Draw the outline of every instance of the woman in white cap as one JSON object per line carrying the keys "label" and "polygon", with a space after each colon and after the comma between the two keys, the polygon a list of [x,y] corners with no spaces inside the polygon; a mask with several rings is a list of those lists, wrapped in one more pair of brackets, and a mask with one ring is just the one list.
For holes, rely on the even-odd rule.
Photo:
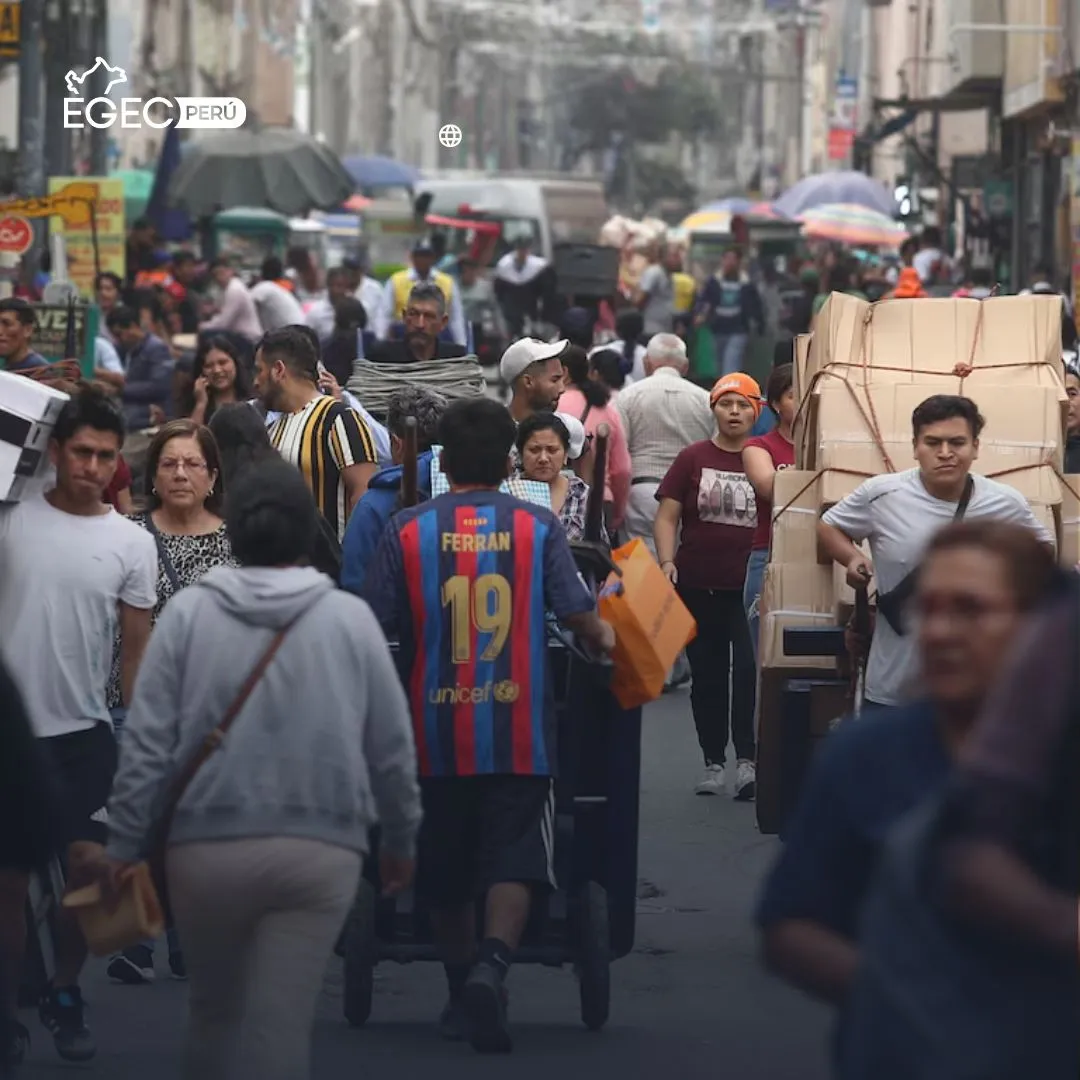
{"label": "woman in white cap", "polygon": [[585,430],[580,421],[570,415],[550,412],[538,412],[530,415],[519,425],[516,443],[523,475],[528,479],[550,485],[551,509],[562,525],[569,541],[585,540],[585,522],[590,486],[566,467],[582,456],[586,442]]}

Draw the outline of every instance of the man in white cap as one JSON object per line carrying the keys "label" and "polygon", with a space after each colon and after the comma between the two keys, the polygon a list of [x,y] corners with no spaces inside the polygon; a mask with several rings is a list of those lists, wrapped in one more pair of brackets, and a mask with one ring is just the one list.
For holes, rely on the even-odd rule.
{"label": "man in white cap", "polygon": [[502,380],[510,389],[512,395],[508,410],[517,424],[536,411],[554,411],[563,389],[563,367],[560,359],[569,345],[569,341],[561,340],[549,343],[531,338],[523,338],[509,345],[500,360],[500,373]]}

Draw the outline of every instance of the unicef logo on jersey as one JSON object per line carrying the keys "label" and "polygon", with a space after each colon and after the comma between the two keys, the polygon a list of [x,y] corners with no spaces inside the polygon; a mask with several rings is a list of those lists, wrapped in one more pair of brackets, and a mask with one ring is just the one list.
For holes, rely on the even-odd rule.
{"label": "unicef logo on jersey", "polygon": [[697,506],[699,519],[703,522],[738,527],[757,528],[757,504],[754,489],[745,474],[707,468],[703,468],[699,485]]}

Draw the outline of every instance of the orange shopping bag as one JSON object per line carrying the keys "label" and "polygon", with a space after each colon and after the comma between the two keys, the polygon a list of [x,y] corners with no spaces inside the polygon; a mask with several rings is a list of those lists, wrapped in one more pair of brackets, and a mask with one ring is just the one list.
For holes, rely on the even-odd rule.
{"label": "orange shopping bag", "polygon": [[695,621],[654,559],[643,541],[636,539],[612,552],[612,558],[623,574],[610,574],[599,596],[599,614],[614,627],[617,640],[613,658],[612,691],[622,708],[633,708],[658,698],[677,656],[696,633]]}

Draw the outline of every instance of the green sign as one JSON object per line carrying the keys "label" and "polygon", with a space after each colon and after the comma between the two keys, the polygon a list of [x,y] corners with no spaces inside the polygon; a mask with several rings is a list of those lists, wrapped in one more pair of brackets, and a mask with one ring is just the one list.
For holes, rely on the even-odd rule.
{"label": "green sign", "polygon": [[1013,212],[1013,183],[1008,180],[988,180],[983,187],[983,204],[987,216],[993,219],[1002,219],[1010,217]]}
{"label": "green sign", "polygon": [[76,358],[80,363],[84,377],[92,379],[95,368],[95,342],[100,322],[100,309],[95,305],[79,303],[74,306],[76,348],[73,356],[67,356],[68,317],[69,311],[67,305],[34,303],[36,325],[30,347],[52,362]]}

